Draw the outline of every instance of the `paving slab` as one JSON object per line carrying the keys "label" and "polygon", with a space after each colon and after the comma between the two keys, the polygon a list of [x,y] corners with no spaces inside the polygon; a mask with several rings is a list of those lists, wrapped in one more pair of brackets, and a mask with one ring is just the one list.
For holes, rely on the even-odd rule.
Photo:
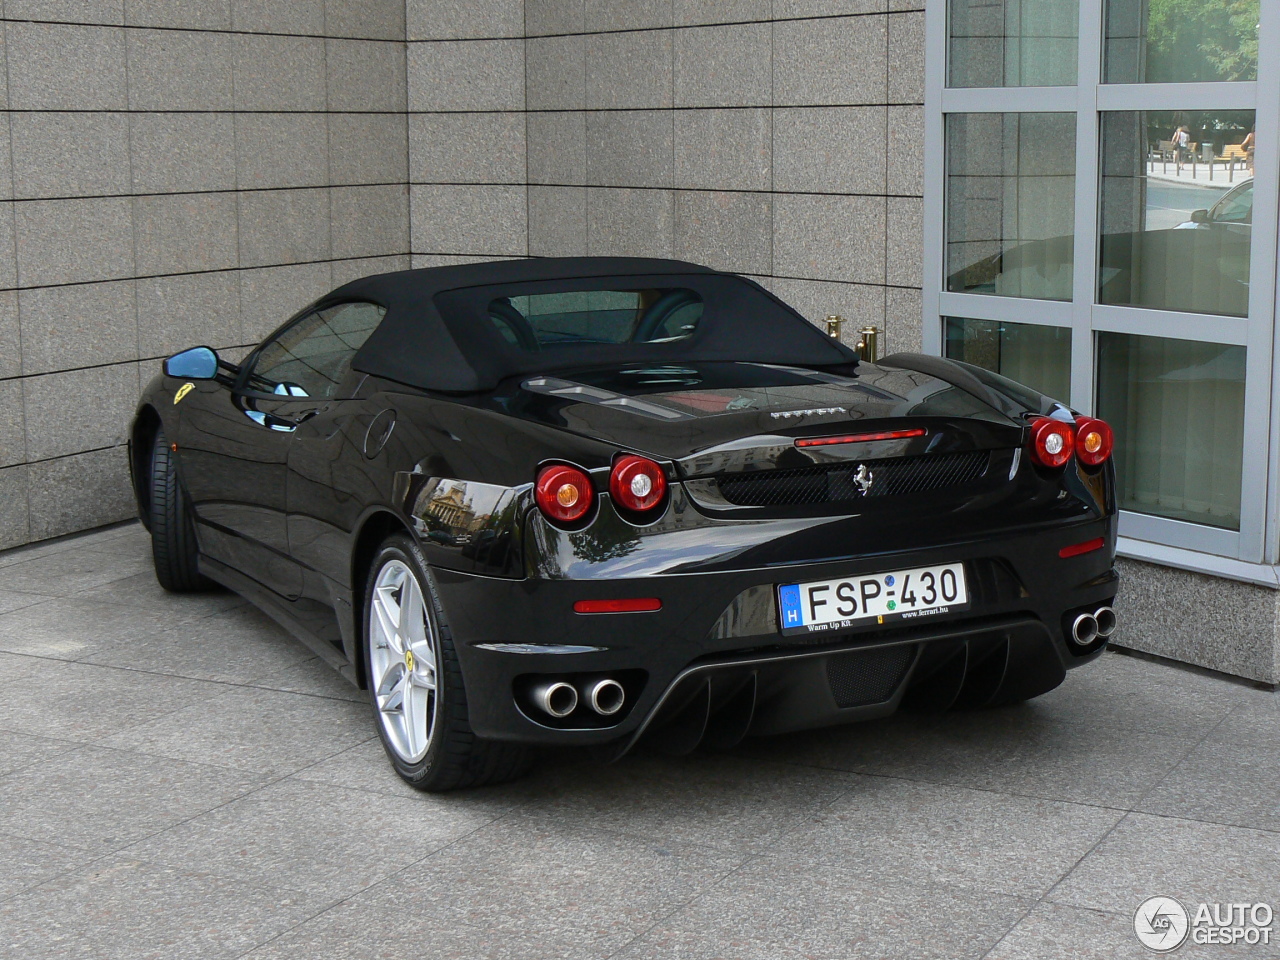
{"label": "paving slab", "polygon": [[445,799],[383,796],[331,785],[290,780],[276,782],[132,845],[128,855],[180,868],[198,862],[203,870],[230,878],[263,883],[337,899],[363,889],[419,861],[441,847],[491,822],[496,814]]}
{"label": "paving slab", "polygon": [[10,590],[0,590],[0,614],[4,614],[48,600],[51,597],[35,593]]}
{"label": "paving slab", "polygon": [[1237,708],[1183,759],[1181,763],[1146,795],[1137,807],[1144,812],[1280,832],[1280,759],[1276,747],[1280,740],[1280,713],[1272,704],[1254,702]]}
{"label": "paving slab", "polygon": [[[876,722],[749,741],[733,751],[675,758],[643,753],[606,766],[574,751],[546,751],[530,775],[514,783],[439,796],[420,794],[396,778],[376,737],[367,692],[358,690],[264,615],[229,592],[167,595],[153,579],[146,532],[134,523],[0,554],[0,957],[354,959],[359,958],[735,958],[1085,960],[1150,956],[1133,935],[1133,910],[1157,893],[1199,902],[1280,902],[1280,696],[1200,672],[1110,653],[1070,675],[1059,690],[1014,708],[937,716],[903,714]],[[1280,949],[1186,946],[1177,956],[1273,958]]]}
{"label": "paving slab", "polygon": [[701,848],[670,844],[664,846],[600,832],[500,820],[471,834],[252,953],[253,959],[323,957],[391,958],[417,954],[445,958],[605,958],[743,862],[739,859]]}
{"label": "paving slab", "polygon": [[884,876],[950,885],[981,892],[1041,896],[1122,819],[1123,811],[893,778],[862,776],[847,794],[789,835],[771,854],[780,859],[810,863],[838,864],[871,879]]}
{"label": "paving slab", "polygon": [[[406,784],[392,769],[380,740],[376,737],[371,722],[368,727],[369,738],[361,743],[291,774],[291,778],[308,782],[331,784],[352,789],[397,796],[428,800],[423,794]],[[487,807],[495,798],[502,808],[494,814],[508,812],[519,800],[512,797],[523,789],[523,785],[500,785],[466,793],[466,807]]]}
{"label": "paving slab", "polygon": [[[0,777],[12,772],[24,769],[35,763],[78,749],[81,745],[74,741],[56,739],[6,731],[0,737]],[[1,667],[4,660],[0,660]]]}
{"label": "paving slab", "polygon": [[181,709],[203,703],[224,693],[224,686],[126,669],[100,667],[72,662],[30,657],[20,677],[0,683],[0,730],[89,743],[138,726]]}
{"label": "paving slab", "polygon": [[[145,569],[139,572],[84,591],[78,595],[83,599],[122,604],[135,607],[145,604],[147,609],[181,621],[189,621],[227,610],[248,607],[247,601],[229,590],[215,589],[187,594],[173,594],[166,592],[159,584],[152,569]],[[136,553],[138,545],[125,542],[130,551]]]}
{"label": "paving slab", "polygon": [[[136,541],[140,534],[146,536],[139,523],[129,523],[57,538],[0,552],[0,568],[59,553],[70,550],[89,550],[121,538],[132,538]],[[139,550],[136,555],[140,555],[146,551]]]}
{"label": "paving slab", "polygon": [[217,614],[207,614],[196,619],[162,622],[152,629],[136,627],[131,635],[127,625],[111,639],[78,658],[82,662],[145,670],[166,675],[239,684],[250,684],[283,672],[314,658],[314,654],[258,610],[238,605]]}
{"label": "paving slab", "polygon": [[313,916],[331,904],[293,892],[236,882],[212,875],[113,857],[60,877],[0,903],[0,943],[6,955],[31,960],[65,960],[70,957],[91,957],[95,960],[162,960],[196,958],[203,960],[228,960]]}
{"label": "paving slab", "polygon": [[628,757],[609,767],[582,761],[546,765],[534,771],[529,782],[526,815],[659,842],[678,841],[707,845],[742,854],[765,852],[789,831],[800,827],[849,792],[854,778],[790,765],[759,763],[731,757],[700,755],[686,758]]}
{"label": "paving slab", "polygon": [[1274,695],[1239,683],[1169,664],[1153,662],[1136,657],[1111,654],[1070,673],[1062,685],[1032,702],[1036,710],[1048,718],[1073,723],[1092,731],[1104,727],[1120,731],[1145,731],[1157,734],[1191,735],[1207,733],[1240,703],[1274,699]]}
{"label": "paving slab", "polygon": [[104,745],[170,758],[227,767],[273,777],[283,776],[336,754],[369,738],[372,719],[368,709],[347,701],[236,686],[220,696],[180,710],[155,722],[145,723],[104,741]]}
{"label": "paving slab", "polygon": [[1044,898],[1053,902],[1097,910],[1118,911],[1134,908],[1149,896],[1162,895],[1178,898],[1182,904],[1258,902],[1280,905],[1280,833],[1177,818],[1130,813],[1056,885]]}
{"label": "paving slab", "polygon": [[[324,698],[345,700],[365,706],[371,701],[369,692],[356,687],[319,657],[312,656],[298,661],[291,665],[277,668],[253,680],[250,685],[276,691],[298,693]],[[372,736],[373,728],[370,723],[369,731]],[[294,641],[299,650],[304,649]]]}
{"label": "paving slab", "polygon": [[0,779],[0,809],[4,809],[3,829],[16,835],[106,854],[266,785],[266,778],[219,768],[94,747],[83,747],[55,756]]}
{"label": "paving slab", "polygon": [[889,872],[875,879],[832,863],[783,863],[762,859],[750,862],[721,881],[701,897],[666,918],[618,955],[622,957],[738,957],[744,936],[747,956],[860,957],[954,960],[982,957],[1031,907],[1035,901],[895,878]]}
{"label": "paving slab", "polygon": [[741,755],[784,762],[1046,798],[1129,809],[1186,756],[1204,734],[1187,730],[1173,736],[1142,731],[1102,728],[1083,735],[1079,726],[1050,717],[1035,702],[1007,708],[932,716],[902,714],[880,721],[750,741],[738,751]]}
{"label": "paving slab", "polygon": [[[168,622],[163,614],[141,606],[131,606],[72,597],[56,597],[31,605],[27,605],[0,616],[0,651],[71,661],[99,656],[124,641],[156,635],[165,629]],[[127,664],[146,668],[148,663]]]}
{"label": "paving slab", "polygon": [[96,859],[95,855],[84,850],[0,833],[0,900],[7,899],[38,884],[86,865]]}
{"label": "paving slab", "polygon": [[129,549],[122,555],[116,552],[70,546],[63,549],[40,554],[5,567],[3,581],[5,588],[54,596],[67,597],[148,571],[149,558],[141,551]]}

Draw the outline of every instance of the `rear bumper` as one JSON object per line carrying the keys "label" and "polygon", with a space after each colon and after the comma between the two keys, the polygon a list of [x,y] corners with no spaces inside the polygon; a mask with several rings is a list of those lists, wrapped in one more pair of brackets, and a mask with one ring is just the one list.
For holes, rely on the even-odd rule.
{"label": "rear bumper", "polygon": [[[1103,644],[1078,649],[1064,637],[1064,624],[1077,611],[1109,604],[1116,594],[1112,521],[1098,520],[989,540],[810,564],[789,564],[734,571],[641,576],[633,578],[504,580],[437,570],[441,599],[463,670],[472,726],[482,738],[547,744],[610,744],[623,751],[647,731],[675,743],[731,740],[733,734],[779,732],[886,715],[908,699],[936,708],[1033,697],[1060,684],[1067,670],[1095,658]],[[973,595],[971,609],[911,623],[850,630],[842,633],[783,637],[777,627],[776,584],[881,572],[963,560]],[[629,702],[618,715],[605,719],[579,711],[561,722],[537,713],[524,696],[540,678],[588,679],[599,676],[624,676]],[[583,615],[573,613],[575,600],[658,597],[663,608],[647,613]],[[1059,547],[1102,536],[1105,548],[1069,559],[1058,558]]]}

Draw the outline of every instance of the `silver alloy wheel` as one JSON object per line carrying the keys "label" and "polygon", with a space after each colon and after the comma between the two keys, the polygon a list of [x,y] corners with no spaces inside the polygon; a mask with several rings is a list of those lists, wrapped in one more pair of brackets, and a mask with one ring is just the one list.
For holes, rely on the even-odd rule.
{"label": "silver alloy wheel", "polygon": [[406,762],[416,763],[426,755],[434,733],[437,709],[437,653],[434,633],[426,610],[421,586],[411,569],[403,561],[393,559],[384,564],[378,572],[369,608],[368,630],[371,676],[380,722],[388,740],[399,757]]}

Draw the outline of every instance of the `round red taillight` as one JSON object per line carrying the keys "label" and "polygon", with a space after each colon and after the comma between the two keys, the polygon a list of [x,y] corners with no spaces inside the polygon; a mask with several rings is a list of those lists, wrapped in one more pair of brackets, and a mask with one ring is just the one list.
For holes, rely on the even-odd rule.
{"label": "round red taillight", "polygon": [[1031,422],[1031,453],[1034,460],[1045,467],[1056,468],[1063,466],[1071,457],[1075,447],[1075,435],[1071,426],[1060,421],[1046,417],[1036,417]]}
{"label": "round red taillight", "polygon": [[635,455],[625,455],[617,459],[611,472],[609,487],[611,496],[617,505],[628,511],[641,513],[654,509],[664,501],[667,485],[665,474],[659,464],[646,458]]}
{"label": "round red taillight", "polygon": [[535,499],[540,509],[549,519],[562,523],[572,523],[581,519],[590,511],[594,500],[594,493],[590,479],[583,470],[565,465],[548,465],[540,470],[535,486]]}
{"label": "round red taillight", "polygon": [[1100,419],[1080,416],[1076,421],[1076,456],[1083,463],[1089,466],[1097,466],[1105,462],[1112,452],[1114,444],[1114,437],[1112,429],[1106,422]]}

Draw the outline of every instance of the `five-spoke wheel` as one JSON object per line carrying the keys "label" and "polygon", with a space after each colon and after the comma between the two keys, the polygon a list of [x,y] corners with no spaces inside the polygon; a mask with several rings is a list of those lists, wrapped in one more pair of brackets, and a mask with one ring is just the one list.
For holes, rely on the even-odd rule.
{"label": "five-spoke wheel", "polygon": [[374,556],[365,586],[364,609],[366,675],[381,740],[396,772],[407,782],[418,789],[437,791],[509,780],[528,768],[528,752],[520,745],[482,740],[471,731],[461,667],[419,544],[403,533],[390,536]]}
{"label": "five-spoke wheel", "polygon": [[437,698],[437,639],[426,610],[422,589],[411,569],[402,561],[390,558],[378,572],[369,603],[370,678],[378,710],[378,717],[389,742],[401,759],[411,763],[419,762],[427,753],[436,724]]}

